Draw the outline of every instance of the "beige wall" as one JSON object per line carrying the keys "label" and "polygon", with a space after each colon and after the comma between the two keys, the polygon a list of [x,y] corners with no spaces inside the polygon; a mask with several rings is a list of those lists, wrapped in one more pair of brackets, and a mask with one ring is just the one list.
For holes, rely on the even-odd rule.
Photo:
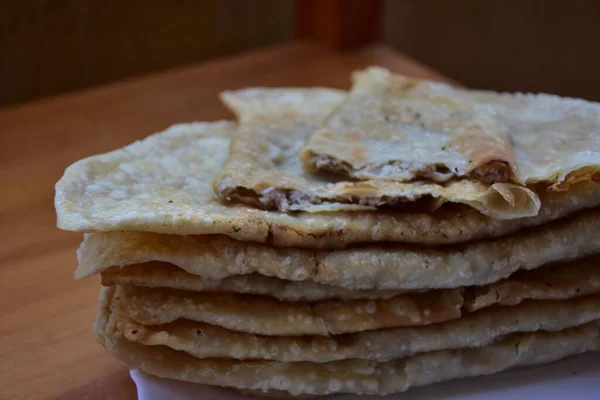
{"label": "beige wall", "polygon": [[384,0],[384,37],[389,43],[471,87],[490,88],[500,90],[541,91],[600,100],[600,1],[593,0]]}
{"label": "beige wall", "polygon": [[[76,89],[287,41],[293,40],[294,0],[2,0],[0,7],[0,106],[11,104]],[[600,69],[600,0],[384,0],[383,40],[468,86],[500,90],[543,91],[600,100],[600,81],[597,77]]]}
{"label": "beige wall", "polygon": [[290,40],[292,36],[293,0],[41,0],[2,0],[0,7],[0,106],[171,67],[190,63],[209,58]]}

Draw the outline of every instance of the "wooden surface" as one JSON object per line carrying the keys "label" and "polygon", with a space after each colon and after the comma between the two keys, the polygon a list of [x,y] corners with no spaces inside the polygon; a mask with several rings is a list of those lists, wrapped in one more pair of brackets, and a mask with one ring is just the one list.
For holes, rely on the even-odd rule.
{"label": "wooden surface", "polygon": [[93,340],[92,325],[99,285],[97,277],[75,282],[72,277],[76,262],[75,251],[82,237],[80,233],[61,232],[55,226],[55,214],[53,206],[54,184],[69,164],[83,157],[111,150],[179,122],[228,118],[232,116],[218,103],[217,94],[223,90],[255,85],[274,86],[308,86],[319,85],[348,88],[350,71],[374,64],[383,65],[397,72],[424,77],[440,77],[435,72],[382,46],[377,46],[337,55],[313,44],[292,44],[208,63],[16,107],[0,110],[0,179],[2,194],[0,200],[0,399],[135,399],[135,389],[124,366]]}

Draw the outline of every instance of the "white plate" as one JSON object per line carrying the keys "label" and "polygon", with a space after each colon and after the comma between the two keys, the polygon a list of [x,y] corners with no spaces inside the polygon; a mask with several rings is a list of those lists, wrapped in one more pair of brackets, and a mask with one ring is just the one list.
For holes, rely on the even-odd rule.
{"label": "white plate", "polygon": [[[553,400],[600,400],[600,351],[567,359],[553,364],[506,372],[494,375],[451,381],[413,390],[403,393],[383,397],[377,396],[345,396],[335,397],[336,400],[365,400],[369,399],[402,400],[520,400],[528,399]],[[199,400],[244,400],[249,398],[234,391],[201,385],[176,381],[148,376],[134,369],[130,374],[137,386],[138,400]]]}

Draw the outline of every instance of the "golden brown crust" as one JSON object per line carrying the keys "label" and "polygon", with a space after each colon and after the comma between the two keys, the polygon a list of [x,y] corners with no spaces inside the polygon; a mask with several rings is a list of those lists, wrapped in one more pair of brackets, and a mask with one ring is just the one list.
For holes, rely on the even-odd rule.
{"label": "golden brown crust", "polygon": [[332,299],[350,300],[361,299],[385,299],[406,293],[402,290],[353,290],[306,281],[291,281],[263,275],[256,273],[232,276],[221,279],[204,278],[203,276],[188,273],[172,264],[152,261],[145,263],[128,265],[123,267],[112,267],[100,273],[103,286],[122,285],[130,285],[154,288],[170,288],[179,290],[215,293],[234,293],[256,295],[273,297],[279,300],[297,302],[308,302]]}
{"label": "golden brown crust", "polygon": [[272,336],[281,335],[297,336],[302,335],[331,335],[402,326],[419,326],[459,318],[463,304],[463,297],[459,290],[451,290],[435,293],[427,293],[395,297],[389,300],[355,301],[343,301],[327,300],[316,303],[281,302],[268,297],[264,297],[176,291],[164,289],[150,289],[131,286],[117,286],[120,308],[131,318],[143,324],[150,325],[168,323],[181,318],[217,325],[231,330]]}
{"label": "golden brown crust", "polygon": [[267,361],[238,361],[229,359],[199,358],[162,346],[147,346],[127,340],[123,332],[124,325],[111,316],[111,308],[102,301],[95,326],[95,333],[107,350],[127,364],[131,368],[136,368],[156,376],[219,386],[263,391],[282,390],[294,394],[324,395],[337,393],[384,394],[404,391],[409,388],[457,378],[490,374],[511,368],[552,362],[571,355],[600,349],[600,327],[596,321],[558,332],[542,332],[519,334],[489,346],[471,349],[445,350],[426,353],[380,363],[367,360],[345,360],[319,364],[306,362],[286,363]]}
{"label": "golden brown crust", "polygon": [[386,299],[326,300],[311,303],[280,301],[269,295],[262,297],[232,293],[215,293],[174,290],[162,287],[146,288],[126,285],[119,289],[123,309],[135,320],[144,324],[161,324],[184,318],[213,324],[234,330],[265,335],[327,335],[403,326],[419,326],[459,318],[471,312],[495,305],[516,305],[527,299],[558,300],[600,293],[600,282],[599,257],[595,256],[588,259],[519,274],[491,285],[403,294]]}
{"label": "golden brown crust", "polygon": [[514,307],[495,307],[467,315],[463,318],[427,326],[395,328],[325,337],[321,336],[265,336],[232,331],[213,325],[187,320],[178,320],[164,325],[143,325],[131,319],[124,313],[118,313],[118,319],[122,321],[124,335],[128,340],[151,346],[167,346],[175,350],[184,351],[198,358],[231,358],[239,360],[271,360],[285,362],[306,362],[321,363],[351,359],[375,360],[382,362],[426,352],[452,349],[484,347],[515,333],[543,331],[555,332],[581,325],[600,318],[600,297],[596,296],[558,301],[527,301]]}
{"label": "golden brown crust", "polygon": [[[342,301],[353,300],[359,309],[365,310],[370,300],[381,300],[380,304],[399,295],[410,295],[411,292],[388,290],[355,290],[314,283],[287,281],[273,277],[267,277],[259,274],[234,276],[220,280],[207,279],[197,275],[190,274],[172,265],[157,263],[148,263],[122,267],[113,267],[102,273],[102,282],[104,286],[121,285],[132,285],[153,288],[168,288],[187,291],[194,291],[214,293],[232,293],[258,295],[275,298],[282,301],[299,302],[312,302],[336,299]],[[521,271],[495,283],[483,286],[473,286],[461,289],[465,298],[464,307],[469,311],[475,311],[495,304],[514,305],[526,299],[563,299],[597,293],[600,291],[600,257],[596,255],[568,263],[555,264],[530,271]]]}
{"label": "golden brown crust", "polygon": [[231,276],[258,273],[290,281],[319,283],[349,289],[378,290],[382,289],[403,290],[416,290],[483,285],[502,279],[521,269],[534,269],[549,263],[569,260],[600,252],[600,211],[586,211],[576,216],[515,235],[499,239],[438,248],[428,248],[400,245],[359,246],[338,250],[307,250],[291,248],[282,249],[260,244],[236,241],[222,236],[196,236],[164,235],[136,232],[117,232],[98,234],[87,234],[78,252],[79,262],[76,277],[80,278],[104,271],[109,267],[160,261],[175,265],[192,274],[211,279],[221,279]]}

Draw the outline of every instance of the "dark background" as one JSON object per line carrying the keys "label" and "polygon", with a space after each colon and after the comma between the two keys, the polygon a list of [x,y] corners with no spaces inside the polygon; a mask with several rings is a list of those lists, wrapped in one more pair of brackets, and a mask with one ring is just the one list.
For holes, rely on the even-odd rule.
{"label": "dark background", "polygon": [[[1,0],[0,5],[0,107],[129,77],[175,67],[256,48],[294,40],[294,0],[22,0]],[[470,87],[515,91],[542,91],[600,101],[600,80],[597,76],[600,69],[600,0],[383,0],[381,40]]]}

